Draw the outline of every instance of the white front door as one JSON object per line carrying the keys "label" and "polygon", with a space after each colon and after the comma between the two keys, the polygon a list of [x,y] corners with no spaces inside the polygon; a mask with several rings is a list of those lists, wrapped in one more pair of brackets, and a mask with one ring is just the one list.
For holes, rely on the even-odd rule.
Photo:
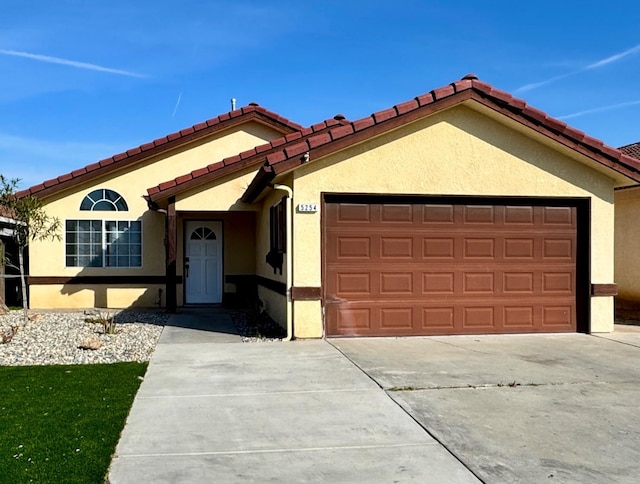
{"label": "white front door", "polygon": [[220,303],[222,299],[222,223],[211,221],[186,221],[185,257],[184,270],[186,281],[186,304],[205,304]]}

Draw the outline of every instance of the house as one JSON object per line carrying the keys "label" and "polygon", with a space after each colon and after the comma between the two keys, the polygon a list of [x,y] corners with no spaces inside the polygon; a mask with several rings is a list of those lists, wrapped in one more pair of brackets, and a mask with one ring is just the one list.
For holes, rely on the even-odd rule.
{"label": "house", "polygon": [[256,294],[266,311],[295,337],[424,335],[539,332],[604,332],[613,330],[614,285],[614,189],[640,183],[640,162],[553,118],[470,74],[462,79],[352,123],[340,115],[305,128],[255,104],[250,105],[24,190],[43,199],[50,214],[63,220],[64,240],[33,243],[30,249],[30,301],[33,308],[160,306],[173,310],[186,305],[207,305]]}
{"label": "house", "polygon": [[[640,319],[640,262],[637,257],[638,249],[638,240],[640,240],[640,229],[638,225],[638,216],[640,208],[640,184],[616,188],[615,195],[615,279],[619,287],[619,293],[616,299],[616,314],[621,317],[628,317]],[[640,160],[640,142],[618,148],[622,153]]]}

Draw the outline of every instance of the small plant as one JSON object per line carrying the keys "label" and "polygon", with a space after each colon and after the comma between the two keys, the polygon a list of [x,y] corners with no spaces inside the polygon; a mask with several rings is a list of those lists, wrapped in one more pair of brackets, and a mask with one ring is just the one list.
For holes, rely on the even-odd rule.
{"label": "small plant", "polygon": [[95,317],[91,317],[85,318],[85,322],[95,324],[100,324],[103,330],[103,334],[107,334],[112,335],[117,334],[121,331],[116,327],[116,315],[107,313],[105,314],[99,313],[99,315]]}

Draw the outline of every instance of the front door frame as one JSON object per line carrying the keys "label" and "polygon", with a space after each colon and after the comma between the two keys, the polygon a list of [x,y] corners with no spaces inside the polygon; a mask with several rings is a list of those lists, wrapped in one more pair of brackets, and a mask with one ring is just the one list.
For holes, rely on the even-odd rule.
{"label": "front door frame", "polygon": [[[205,218],[184,218],[182,222],[182,239],[183,237],[182,257],[183,303],[185,306],[190,305],[220,304],[224,296],[224,275],[225,271],[224,262],[224,239],[225,235],[224,222],[222,219],[214,218],[209,219]],[[219,223],[220,225],[220,269],[219,274],[220,294],[220,300],[216,302],[202,303],[193,303],[188,301],[187,294],[187,283],[186,262],[189,237],[190,234],[189,229],[189,224],[208,223],[212,222]]]}

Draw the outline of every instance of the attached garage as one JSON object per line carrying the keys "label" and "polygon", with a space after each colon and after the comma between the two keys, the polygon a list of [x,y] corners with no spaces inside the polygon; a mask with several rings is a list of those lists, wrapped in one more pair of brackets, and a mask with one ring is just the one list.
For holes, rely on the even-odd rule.
{"label": "attached garage", "polygon": [[312,136],[268,156],[243,196],[244,203],[262,203],[265,213],[276,191],[291,196],[289,251],[283,269],[290,292],[281,291],[287,302],[287,323],[296,337],[448,335],[528,333],[604,332],[613,330],[614,297],[617,289],[613,276],[614,188],[640,183],[640,163],[475,78],[467,76],[458,82],[316,136]]}
{"label": "attached garage", "polygon": [[579,238],[578,212],[587,208],[584,200],[548,199],[529,200],[515,199],[336,196],[327,195],[324,210],[324,299],[327,336],[390,336],[493,333],[575,332],[586,311],[584,293],[589,288],[583,277],[588,264],[588,235]]}

